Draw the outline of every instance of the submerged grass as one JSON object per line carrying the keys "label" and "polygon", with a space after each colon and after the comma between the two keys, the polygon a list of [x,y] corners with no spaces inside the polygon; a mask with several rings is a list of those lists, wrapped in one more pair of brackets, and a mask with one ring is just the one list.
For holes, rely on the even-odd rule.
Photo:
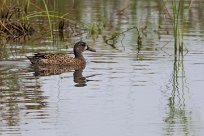
{"label": "submerged grass", "polygon": [[[118,39],[120,36],[124,36],[126,32],[136,29],[138,34],[137,41],[138,47],[139,49],[142,45],[142,36],[141,36],[139,28],[135,26],[131,27],[126,29],[126,30],[118,32],[114,32],[108,35],[103,35],[103,39],[106,44],[112,46],[110,47],[116,48],[115,44],[116,44]],[[123,38],[121,41],[121,45],[122,43]]]}

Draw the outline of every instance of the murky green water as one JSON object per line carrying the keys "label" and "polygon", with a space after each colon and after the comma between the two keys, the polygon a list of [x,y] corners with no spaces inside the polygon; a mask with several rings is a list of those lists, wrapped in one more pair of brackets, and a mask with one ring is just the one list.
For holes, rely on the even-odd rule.
{"label": "murky green water", "polygon": [[[203,90],[204,76],[204,24],[202,19],[203,11],[199,6],[203,2],[195,1],[194,5],[187,15],[188,21],[185,31],[185,35],[184,42],[188,52],[183,55],[175,57],[173,53],[173,44],[170,24],[165,21],[163,11],[159,2],[154,1],[114,0],[105,1],[101,0],[71,1],[65,2],[50,2],[50,7],[62,10],[61,12],[65,12],[69,9],[73,11],[73,16],[82,22],[89,24],[97,21],[106,20],[110,28],[107,32],[107,34],[117,30],[123,30],[134,25],[141,26],[148,26],[143,35],[143,44],[139,51],[137,45],[137,32],[131,30],[119,38],[115,49],[104,43],[101,38],[96,39],[94,43],[91,38],[83,37],[75,37],[69,41],[63,42],[52,43],[45,41],[41,41],[39,45],[31,44],[11,44],[1,47],[0,76],[0,135],[33,135],[66,136],[138,136],[202,136],[204,133],[204,94]],[[89,52],[83,53],[87,60],[86,68],[82,71],[66,71],[60,74],[45,76],[37,73],[25,56],[37,51],[66,51],[67,46],[80,40],[81,38],[97,50],[97,53]],[[117,14],[119,10],[126,8],[122,14]],[[70,46],[69,53],[73,52]]]}

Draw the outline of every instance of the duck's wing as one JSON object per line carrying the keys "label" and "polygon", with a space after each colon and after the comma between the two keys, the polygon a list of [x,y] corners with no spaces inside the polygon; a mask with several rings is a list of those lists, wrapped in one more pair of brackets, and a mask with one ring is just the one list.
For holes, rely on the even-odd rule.
{"label": "duck's wing", "polygon": [[51,54],[53,53],[35,53],[33,57],[40,58],[46,58],[46,56]]}
{"label": "duck's wing", "polygon": [[52,53],[36,53],[32,56],[26,56],[30,61],[33,60],[45,59],[47,55],[48,56]]}
{"label": "duck's wing", "polygon": [[46,65],[57,64],[61,65],[59,64],[71,64],[74,59],[74,58],[66,54],[60,53],[36,53],[32,56],[27,56],[27,57],[31,62],[33,64]]}
{"label": "duck's wing", "polygon": [[75,62],[76,61],[75,58],[72,57],[66,54],[56,53],[58,54],[47,54],[43,56],[44,58],[45,59],[41,59],[41,61],[42,63],[50,65],[50,64],[65,65],[72,65],[74,61]]}
{"label": "duck's wing", "polygon": [[32,56],[26,56],[30,61],[32,64],[49,63],[47,62],[51,61],[55,61],[66,57],[68,57],[72,58],[66,54],[58,53],[36,53]]}
{"label": "duck's wing", "polygon": [[62,53],[41,53],[39,54],[38,52],[37,56],[43,58],[48,59],[52,59],[56,60],[61,59],[74,58],[66,54]]}

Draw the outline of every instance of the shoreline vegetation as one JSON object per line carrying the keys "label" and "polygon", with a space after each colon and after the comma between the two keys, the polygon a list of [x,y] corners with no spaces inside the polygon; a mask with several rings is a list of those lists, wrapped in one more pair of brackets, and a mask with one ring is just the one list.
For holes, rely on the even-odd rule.
{"label": "shoreline vegetation", "polygon": [[[8,41],[6,42],[15,41],[25,41],[30,38],[32,37],[33,40],[39,39],[43,37],[48,38],[52,40],[54,39],[53,32],[58,28],[57,32],[62,33],[66,31],[69,32],[69,37],[80,35],[82,30],[84,30],[84,26],[80,23],[76,23],[73,19],[69,19],[69,13],[63,15],[59,15],[59,13],[54,11],[50,11],[47,6],[45,0],[43,0],[44,5],[44,9],[40,7],[35,4],[30,2],[30,0],[18,1],[16,1],[16,5],[14,6],[8,6],[11,4],[5,0],[4,1],[2,5],[0,5],[0,39]],[[30,10],[28,9],[32,6],[33,9]]]}
{"label": "shoreline vegetation", "polygon": [[[58,12],[50,10],[47,5],[48,1],[42,0],[41,6],[35,3],[30,0],[4,0],[0,5],[0,43],[6,43],[14,41],[25,41],[29,39],[37,40],[43,37],[53,41],[56,33],[62,38],[59,39],[64,40],[64,33],[66,33],[66,38],[70,38],[78,36],[85,34],[93,40],[96,40],[100,35],[104,41],[105,44],[109,45],[114,48],[116,48],[115,44],[119,41],[119,37],[124,36],[126,32],[136,30],[138,51],[142,45],[142,44],[145,39],[143,36],[145,31],[148,26],[135,26],[121,30],[110,33],[108,35],[104,32],[107,26],[106,21],[93,22],[92,24],[87,25],[77,21],[71,17],[69,12],[62,14]],[[184,50],[184,39],[185,17],[185,13],[189,11],[193,5],[193,0],[187,2],[184,0],[173,0],[167,1],[163,0],[159,0],[162,4],[162,8],[165,13],[171,20],[174,43],[174,53],[183,52]],[[125,11],[130,7],[130,5],[118,11],[117,15],[125,15]]]}

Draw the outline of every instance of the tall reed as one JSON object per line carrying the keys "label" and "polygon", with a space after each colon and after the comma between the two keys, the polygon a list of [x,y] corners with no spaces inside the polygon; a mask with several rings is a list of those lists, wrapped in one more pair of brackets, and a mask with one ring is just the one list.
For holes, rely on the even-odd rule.
{"label": "tall reed", "polygon": [[51,37],[53,40],[53,35],[52,24],[49,12],[47,5],[45,1],[46,0],[43,0],[44,5],[46,10],[47,15],[49,24]]}
{"label": "tall reed", "polygon": [[30,5],[30,0],[24,0],[24,11],[26,15],[28,14],[28,10]]}
{"label": "tall reed", "polygon": [[183,51],[183,45],[184,29],[184,0],[178,0],[180,1],[174,0],[172,0],[172,4],[173,16],[173,23],[174,45],[174,53],[176,54],[178,51],[181,52]]}
{"label": "tall reed", "polygon": [[[179,53],[183,53],[184,47],[184,36],[185,18],[185,12],[189,10],[190,10],[191,7],[193,3],[193,0],[188,1],[184,0],[170,0],[168,1],[162,0],[163,4],[164,2],[165,11],[166,9],[168,13],[172,20],[173,28],[174,46],[174,52],[175,54]],[[185,6],[188,4],[189,4],[189,8],[188,9],[186,8],[185,10]],[[170,1],[170,5],[167,4],[169,4],[168,2]],[[170,9],[167,7],[171,7]],[[172,12],[172,16],[171,14]]]}

